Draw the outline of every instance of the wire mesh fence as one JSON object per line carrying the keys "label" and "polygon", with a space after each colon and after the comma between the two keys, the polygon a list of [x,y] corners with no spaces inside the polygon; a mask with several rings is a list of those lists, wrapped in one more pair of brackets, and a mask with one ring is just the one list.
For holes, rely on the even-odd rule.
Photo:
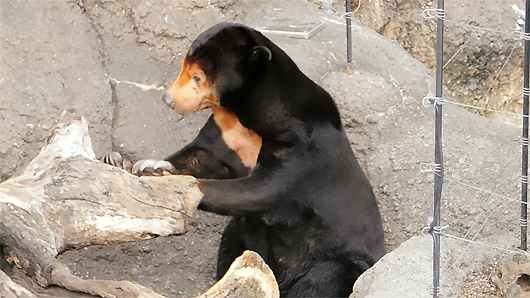
{"label": "wire mesh fence", "polygon": [[[420,164],[421,172],[434,173],[433,214],[425,231],[433,235],[433,297],[443,296],[443,286],[440,282],[440,270],[451,271],[458,266],[462,255],[469,253],[477,246],[488,249],[493,257],[505,253],[526,254],[527,246],[528,146],[528,118],[530,37],[530,1],[514,1],[527,9],[521,9],[511,1],[496,0],[495,6],[510,6],[520,19],[511,26],[514,30],[508,30],[505,24],[498,28],[485,26],[472,20],[468,23],[447,18],[443,0],[439,0],[433,4],[436,8],[427,8],[421,13],[426,22],[436,21],[436,71],[435,92],[423,98],[423,106],[434,108],[435,118],[434,162]],[[456,130],[461,135],[466,135],[466,123],[443,120],[443,115],[452,114],[454,110],[463,108],[474,113],[522,126],[522,134],[508,133],[492,136],[488,128],[484,126],[482,142],[477,143],[475,139],[451,139],[443,146],[442,126],[453,135]],[[462,56],[469,57],[470,48],[480,44],[481,48],[488,46],[488,41],[491,46],[501,47],[503,52],[494,62],[489,55],[475,55],[475,77],[480,83],[478,88],[469,88],[473,93],[468,95],[472,100],[461,100],[462,92],[449,92],[454,98],[442,95],[444,70],[449,69],[453,72],[446,84],[448,90],[462,88],[462,81],[457,88],[452,85],[458,77],[454,72],[460,68],[469,66],[469,61],[462,62]],[[444,269],[440,269],[440,244],[444,238],[457,240],[465,244],[465,248]],[[524,68],[523,85],[516,91],[507,92],[503,100],[496,100],[492,94],[498,95],[502,79],[511,76],[515,68]],[[453,41],[444,41],[444,24],[450,24],[450,30],[467,29],[475,32],[463,36],[455,50],[444,58],[444,43]],[[459,156],[462,151],[476,152],[487,146],[495,147],[499,143],[511,144],[510,150],[489,156],[468,154]],[[465,202],[475,207],[455,212],[455,207]],[[490,73],[483,64],[496,65],[496,69]],[[444,210],[451,212],[449,221],[443,219]],[[506,237],[496,237],[499,229],[503,230]],[[497,39],[505,44],[499,46],[490,41]],[[491,7],[481,7],[486,15]],[[354,3],[357,12],[361,3]],[[520,63],[520,56],[524,56],[524,63]],[[521,81],[522,77],[516,77],[514,81]],[[522,112],[518,112],[518,106],[522,106]],[[447,158],[443,158],[442,147]]]}
{"label": "wire mesh fence", "polygon": [[[480,1],[481,5],[488,2],[490,6],[473,7],[473,1],[466,9],[474,9],[485,15],[493,15],[502,8],[518,16],[517,22],[484,24],[471,18],[478,13],[466,14],[465,9],[455,13],[455,1],[447,11],[443,0],[429,2],[429,4],[418,17],[428,24],[438,24],[436,34],[432,34],[433,48],[431,60],[436,62],[437,78],[430,86],[430,94],[419,100],[427,109],[432,108],[436,139],[428,143],[435,151],[434,160],[420,164],[420,171],[433,175],[433,212],[424,233],[430,232],[433,237],[433,297],[448,297],[444,290],[444,279],[440,280],[440,274],[450,278],[461,267],[468,266],[469,259],[463,256],[473,254],[477,246],[489,253],[491,265],[503,254],[527,254],[527,235],[528,133],[528,75],[523,79],[523,56],[525,68],[528,68],[528,44],[530,39],[528,15],[528,1],[519,0],[509,1],[500,0]],[[522,127],[523,131],[510,129],[500,134],[486,125],[479,130],[469,128],[470,122],[456,118],[461,109]],[[440,243],[443,247],[444,240],[459,241],[463,248],[447,260],[440,260]],[[358,19],[357,10],[371,16],[362,6],[377,5],[353,0],[354,14]],[[383,28],[377,28],[378,32],[392,36],[399,41],[400,36]],[[443,39],[446,32],[463,34],[452,40]],[[484,148],[496,148],[499,144],[510,144],[491,154]],[[407,48],[407,41],[400,44],[414,54],[414,48]],[[417,4],[421,1],[409,1],[401,6]],[[398,3],[400,1],[383,1],[381,5]],[[392,16],[385,22],[390,29],[392,25]],[[401,29],[416,31],[408,22],[409,27]],[[510,89],[506,81],[518,86]],[[494,271],[484,270],[490,276]],[[398,8],[393,16],[401,12]],[[487,47],[495,48],[488,52]],[[452,46],[443,48],[447,43]]]}
{"label": "wire mesh fence", "polygon": [[[462,255],[473,245],[477,245],[490,248],[499,252],[519,253],[524,254],[527,248],[528,142],[528,100],[530,93],[528,80],[530,68],[530,1],[526,1],[524,31],[516,31],[512,33],[515,41],[514,46],[485,92],[479,98],[476,105],[464,104],[442,97],[443,71],[470,41],[466,40],[458,50],[444,63],[443,55],[445,11],[444,6],[444,0],[438,0],[436,9],[426,9],[423,13],[424,19],[437,19],[436,68],[436,95],[424,98],[423,102],[424,106],[433,105],[435,112],[435,157],[430,172],[434,172],[434,207],[433,218],[428,229],[433,238],[433,297],[439,297],[441,292],[440,277],[440,235],[468,243]],[[442,149],[443,138],[442,134],[443,112],[442,107],[451,106],[456,107],[465,107],[473,112],[482,111],[490,113],[497,113],[519,118],[522,124],[523,130],[520,144],[521,152],[520,176],[516,175],[512,180],[515,186],[520,181],[520,197],[515,196],[513,185],[495,185],[495,181],[488,181],[484,179],[489,173],[481,172],[478,168],[486,163],[489,167],[493,164],[498,164],[499,160],[493,156],[490,161],[480,160],[473,161],[467,160],[460,163],[466,166],[458,165],[460,159],[454,167],[444,164]],[[508,111],[488,108],[483,103],[505,68],[521,40],[524,40],[524,77],[522,89],[523,101],[523,110],[522,115]],[[443,200],[449,204],[456,203],[460,200],[474,200],[478,208],[471,212],[472,217],[466,216],[459,219],[463,222],[461,231],[446,232],[451,223],[442,223],[440,215],[443,211],[442,194],[442,185],[444,193]],[[488,238],[488,231],[493,226],[499,226],[506,227],[506,233],[515,233],[519,225],[520,233],[518,250],[512,248],[518,244]],[[498,165],[504,169],[498,169],[492,173],[494,177],[502,172],[514,173],[518,163],[513,162]],[[472,181],[459,181],[459,174],[464,170],[477,172]],[[498,140],[511,143],[517,136],[498,136],[509,140]],[[448,122],[449,129],[466,129],[459,125],[451,127],[453,123]],[[473,26],[477,29],[498,33],[500,31]],[[462,197],[466,190],[473,191],[474,195]],[[491,211],[498,209],[506,210],[500,215]],[[447,269],[451,270],[458,261],[458,257]],[[480,148],[480,144],[469,144],[471,148]],[[448,169],[449,175],[444,176],[444,168]],[[515,212],[519,207],[520,213]]]}

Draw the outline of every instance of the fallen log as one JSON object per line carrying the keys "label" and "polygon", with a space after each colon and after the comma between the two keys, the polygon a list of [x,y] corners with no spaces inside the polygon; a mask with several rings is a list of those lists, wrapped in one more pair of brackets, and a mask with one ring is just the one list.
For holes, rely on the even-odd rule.
{"label": "fallen log", "polygon": [[[192,298],[214,298],[237,297],[270,298],[279,298],[279,289],[272,271],[259,255],[252,251],[245,251],[242,255],[235,260],[223,278],[216,283],[211,289],[200,295]],[[117,295],[112,297],[125,297],[166,298],[144,287],[125,281],[88,281],[80,279],[76,282],[82,285],[77,287],[77,293],[81,289],[83,285],[91,284],[97,284],[105,288],[100,292],[113,292]],[[23,287],[15,283],[4,273],[0,270],[0,297],[5,298],[38,298],[39,296],[29,291]],[[57,298],[57,294],[52,296]]]}
{"label": "fallen log", "polygon": [[210,298],[233,297],[277,298],[279,297],[279,289],[275,278],[272,271],[260,256],[256,253],[252,251],[246,251],[234,261],[225,275],[209,290],[201,295],[194,298]]}
{"label": "fallen log", "polygon": [[[31,278],[40,287],[56,285],[75,292],[80,292],[102,297],[163,297],[150,289],[125,281],[97,280],[84,280],[71,274],[68,268],[56,259],[57,254],[67,249],[96,244],[112,244],[182,233],[186,232],[186,218],[194,215],[202,195],[198,188],[196,178],[188,176],[137,177],[119,168],[110,166],[96,160],[92,147],[85,119],[76,115],[74,111],[65,111],[54,126],[53,131],[37,157],[28,165],[20,176],[13,177],[0,184],[0,256]],[[269,284],[277,286],[272,273],[257,254],[251,253],[240,263],[245,273],[254,270],[266,272],[259,276],[252,289],[265,289],[266,297],[278,297]],[[2,272],[0,276],[0,297],[34,297],[34,293],[26,291]],[[236,281],[224,280],[225,284],[236,283],[232,286],[240,290],[244,288],[236,282],[244,275],[237,275]],[[245,284],[253,279],[244,278]],[[264,282],[268,287],[261,286],[259,282]],[[226,297],[212,295],[207,297]]]}
{"label": "fallen log", "polygon": [[7,298],[38,298],[35,295],[23,287],[13,282],[4,272],[0,270],[0,297]]}

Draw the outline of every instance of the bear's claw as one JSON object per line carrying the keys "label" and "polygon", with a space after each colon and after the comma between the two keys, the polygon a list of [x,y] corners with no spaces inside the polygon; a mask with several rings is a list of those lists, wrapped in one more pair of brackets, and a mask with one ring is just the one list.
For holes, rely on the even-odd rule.
{"label": "bear's claw", "polygon": [[127,160],[123,158],[121,154],[117,152],[112,151],[108,153],[105,153],[100,159],[103,163],[123,169],[132,174],[139,176],[158,176],[176,174],[176,171],[172,164],[167,161],[163,160],[157,160],[153,159],[141,160],[137,162],[131,168],[131,164]]}
{"label": "bear's claw", "polygon": [[141,160],[135,163],[133,167],[131,173],[135,175],[140,175],[148,173],[154,175],[164,175],[169,174],[177,172],[176,171],[172,164],[167,161],[163,160],[148,159],[146,160]]}
{"label": "bear's claw", "polygon": [[123,169],[129,172],[130,172],[130,167],[128,162],[124,159],[120,153],[113,151],[104,154],[100,159],[103,163]]}

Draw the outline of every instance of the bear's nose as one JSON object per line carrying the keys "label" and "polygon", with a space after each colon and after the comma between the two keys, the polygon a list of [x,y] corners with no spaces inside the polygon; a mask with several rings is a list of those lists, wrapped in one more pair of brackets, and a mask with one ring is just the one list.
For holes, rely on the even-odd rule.
{"label": "bear's nose", "polygon": [[165,93],[162,98],[163,99],[161,100],[173,109],[175,109],[176,104],[174,100],[166,93]]}

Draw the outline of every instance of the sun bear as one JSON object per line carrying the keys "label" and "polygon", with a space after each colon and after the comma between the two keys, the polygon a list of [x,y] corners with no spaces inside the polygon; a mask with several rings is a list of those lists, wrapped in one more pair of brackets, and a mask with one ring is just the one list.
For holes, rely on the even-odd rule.
{"label": "sun bear", "polygon": [[355,280],[385,254],[384,238],[381,218],[372,187],[355,157],[342,125],[338,108],[329,94],[301,72],[289,56],[261,33],[241,24],[221,23],[201,33],[191,45],[183,61],[180,74],[162,98],[165,103],[182,112],[195,112],[211,107],[213,114],[195,141],[163,162],[139,161],[134,171],[143,171],[147,168],[163,168],[173,173],[195,175],[199,180],[199,188],[205,194],[199,207],[204,210],[234,217],[223,233],[218,255],[217,278],[222,277],[234,259],[247,250],[253,250],[260,254],[275,274],[282,297],[348,297]]}

